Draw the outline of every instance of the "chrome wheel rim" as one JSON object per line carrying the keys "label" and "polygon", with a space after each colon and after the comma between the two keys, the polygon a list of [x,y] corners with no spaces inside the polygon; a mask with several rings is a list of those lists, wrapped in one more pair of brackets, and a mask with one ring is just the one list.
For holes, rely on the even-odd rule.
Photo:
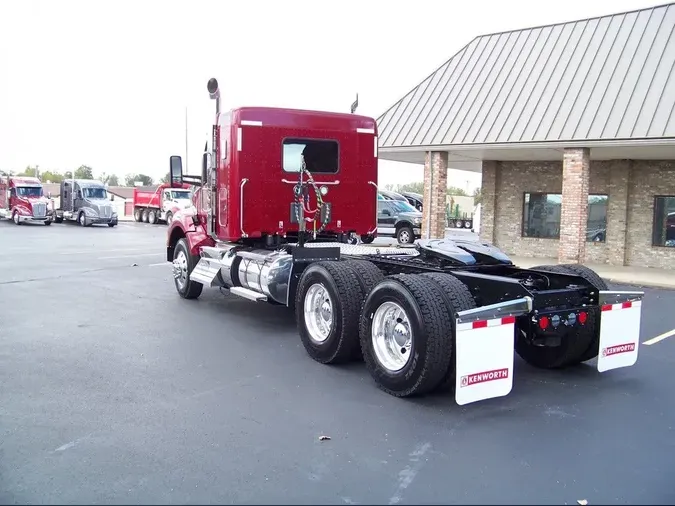
{"label": "chrome wheel rim", "polygon": [[176,257],[173,262],[173,275],[176,283],[180,289],[183,289],[187,281],[188,273],[188,266],[187,257],[183,251],[179,251]]}
{"label": "chrome wheel rim", "polygon": [[371,336],[373,347],[377,360],[387,371],[396,372],[404,368],[409,361],[413,335],[410,326],[410,321],[404,309],[395,302],[384,302],[374,313],[371,330]]}
{"label": "chrome wheel rim", "polygon": [[305,325],[307,329],[311,340],[319,344],[325,342],[329,337],[333,321],[333,304],[327,290],[322,284],[316,283],[309,287],[304,299],[304,315]]}
{"label": "chrome wheel rim", "polygon": [[15,212],[14,215],[14,223],[17,224],[19,223],[19,216],[18,212]]}
{"label": "chrome wheel rim", "polygon": [[408,243],[410,239],[410,238],[409,234],[407,230],[405,230],[400,233],[400,241],[403,243]]}

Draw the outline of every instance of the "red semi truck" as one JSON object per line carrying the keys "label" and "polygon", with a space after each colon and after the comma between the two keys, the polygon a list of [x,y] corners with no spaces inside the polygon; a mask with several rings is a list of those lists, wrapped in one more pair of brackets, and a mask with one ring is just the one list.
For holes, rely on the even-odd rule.
{"label": "red semi truck", "polygon": [[599,373],[637,363],[643,291],[611,291],[595,272],[581,265],[550,265],[529,269],[518,268],[503,252],[489,243],[465,240],[419,239],[414,246],[387,248],[348,244],[350,234],[374,234],[377,227],[377,124],[372,118],[351,114],[257,107],[245,107],[221,113],[217,80],[210,79],[207,90],[217,103],[211,150],[203,155],[201,176],[183,175],[181,156],[170,157],[171,183],[180,189],[186,181],[201,186],[194,210],[177,212],[167,231],[167,261],[172,262],[175,288],[182,299],[198,299],[204,287],[214,287],[252,301],[293,308],[300,338],[308,355],[319,363],[341,363],[361,358],[377,386],[394,396],[405,397],[448,388],[460,405],[506,395],[513,389],[514,351],[531,365],[545,369],[562,368],[595,359]]}
{"label": "red semi truck", "polygon": [[160,185],[137,187],[134,188],[133,199],[134,217],[135,221],[154,224],[160,221],[170,223],[178,210],[187,208],[192,205],[190,185],[186,184],[178,186],[174,186],[165,183]]}
{"label": "red semi truck", "polygon": [[42,223],[50,226],[54,219],[54,201],[44,196],[42,183],[37,177],[15,176],[4,177],[0,176],[0,218],[10,219],[17,225],[27,222]]}

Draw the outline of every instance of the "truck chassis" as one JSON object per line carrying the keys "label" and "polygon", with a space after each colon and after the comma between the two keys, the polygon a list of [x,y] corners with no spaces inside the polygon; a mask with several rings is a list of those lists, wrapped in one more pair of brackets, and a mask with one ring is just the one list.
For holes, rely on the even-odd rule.
{"label": "truck chassis", "polygon": [[506,260],[480,254],[480,244],[469,246],[482,263],[474,265],[461,265],[447,253],[457,252],[457,241],[423,240],[413,247],[383,248],[336,243],[309,242],[301,245],[293,243],[273,249],[223,242],[201,247],[199,256],[190,253],[188,242],[180,228],[174,229],[167,242],[167,260],[173,263],[173,274],[177,292],[185,299],[199,298],[203,287],[217,287],[252,301],[284,305],[294,309],[300,338],[310,358],[325,364],[341,363],[362,358],[376,385],[393,396],[404,397],[424,394],[437,390],[454,391],[456,402],[461,405],[509,394],[513,385],[514,351],[529,364],[543,369],[564,368],[596,358],[599,372],[633,365],[637,361],[643,291],[611,291],[594,271],[580,265],[555,265],[521,269]]}

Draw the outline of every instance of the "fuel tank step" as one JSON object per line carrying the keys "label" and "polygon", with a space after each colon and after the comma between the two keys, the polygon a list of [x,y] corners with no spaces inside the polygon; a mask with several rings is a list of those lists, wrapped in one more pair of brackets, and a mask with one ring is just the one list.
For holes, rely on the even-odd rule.
{"label": "fuel tank step", "polygon": [[243,287],[232,287],[229,291],[233,294],[249,300],[258,302],[259,301],[266,301],[267,297],[263,294],[257,292]]}
{"label": "fuel tank step", "polygon": [[206,257],[202,257],[193,270],[190,275],[190,279],[200,283],[207,287],[223,286],[217,277],[220,270],[221,265],[217,260]]}

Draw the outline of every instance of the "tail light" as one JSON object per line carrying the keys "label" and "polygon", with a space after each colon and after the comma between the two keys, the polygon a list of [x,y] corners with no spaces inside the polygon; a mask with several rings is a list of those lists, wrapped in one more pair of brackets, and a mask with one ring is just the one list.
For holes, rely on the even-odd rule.
{"label": "tail light", "polygon": [[549,318],[546,316],[542,316],[539,320],[538,322],[539,326],[542,330],[545,330],[549,325]]}
{"label": "tail light", "polygon": [[579,313],[578,319],[581,324],[585,324],[587,320],[588,316],[587,312],[583,311]]}

